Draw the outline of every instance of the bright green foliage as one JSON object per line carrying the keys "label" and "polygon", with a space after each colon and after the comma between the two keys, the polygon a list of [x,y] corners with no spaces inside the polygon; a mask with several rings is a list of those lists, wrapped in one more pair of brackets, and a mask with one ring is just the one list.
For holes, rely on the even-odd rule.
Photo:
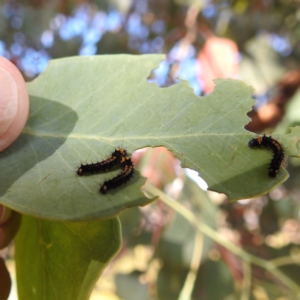
{"label": "bright green foliage", "polygon": [[65,222],[49,221],[23,216],[22,225],[16,239],[16,250],[15,257],[17,269],[18,291],[19,299],[42,299],[83,300],[88,299],[96,281],[108,263],[117,252],[121,246],[120,226],[118,218],[106,220],[83,222]]}
{"label": "bright green foliage", "polygon": [[[96,57],[77,57],[54,60],[46,71],[34,81],[28,84],[31,104],[29,120],[20,138],[8,149],[0,155],[1,163],[1,203],[23,213],[40,217],[63,220],[88,220],[113,216],[127,207],[147,204],[150,200],[145,197],[140,189],[145,181],[136,170],[134,178],[125,185],[104,195],[99,193],[99,186],[103,181],[116,175],[119,170],[93,176],[77,177],[76,171],[80,163],[95,162],[106,158],[118,146],[124,147],[131,153],[138,149],[148,146],[165,146],[175,154],[182,162],[182,167],[188,167],[198,171],[208,184],[210,189],[219,192],[226,193],[231,200],[251,197],[264,193],[285,180],[288,176],[286,171],[282,169],[276,179],[268,178],[268,167],[272,154],[270,150],[250,149],[246,144],[254,136],[243,128],[250,120],[247,113],[255,103],[251,96],[254,90],[238,80],[216,80],[215,91],[204,98],[196,96],[186,80],[167,88],[160,88],[154,83],[150,83],[146,80],[152,70],[156,68],[164,57],[160,55],[131,56],[127,55],[108,55]],[[287,154],[300,155],[296,147],[298,129],[287,136],[274,136],[284,143]]]}

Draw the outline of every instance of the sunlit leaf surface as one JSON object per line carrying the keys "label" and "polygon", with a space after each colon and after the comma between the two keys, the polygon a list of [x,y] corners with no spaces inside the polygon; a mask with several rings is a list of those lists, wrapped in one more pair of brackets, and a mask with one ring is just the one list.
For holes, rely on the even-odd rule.
{"label": "sunlit leaf surface", "polygon": [[[150,200],[145,197],[140,189],[145,180],[137,171],[132,179],[126,184],[103,195],[99,193],[100,183],[118,174],[118,170],[93,176],[77,177],[76,171],[80,163],[102,161],[118,146],[126,148],[129,153],[147,146],[165,146],[181,160],[183,167],[188,167],[198,171],[208,184],[210,189],[227,194],[231,200],[252,197],[266,192],[287,178],[287,173],[283,168],[275,179],[268,178],[268,168],[272,155],[272,151],[260,149],[250,149],[246,144],[254,136],[243,128],[249,121],[247,113],[254,104],[252,88],[237,80],[216,80],[216,87],[210,95],[203,97],[196,96],[186,80],[167,88],[160,88],[154,83],[147,82],[147,78],[152,70],[158,67],[164,56],[156,55],[131,56],[127,55],[107,55],[96,57],[77,57],[54,60],[43,74],[28,85],[31,103],[29,120],[20,138],[8,149],[0,154],[1,164],[0,180],[1,184],[1,203],[23,213],[46,218],[68,220],[82,220],[114,216],[126,207],[147,204]],[[287,154],[299,155],[296,145],[299,128],[288,136],[273,136],[283,143]]]}

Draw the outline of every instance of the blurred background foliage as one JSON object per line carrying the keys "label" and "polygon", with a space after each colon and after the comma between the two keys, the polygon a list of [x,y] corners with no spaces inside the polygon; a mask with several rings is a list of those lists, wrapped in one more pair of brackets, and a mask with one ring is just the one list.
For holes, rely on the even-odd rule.
{"label": "blurred background foliage", "polygon": [[[167,58],[149,77],[149,81],[154,81],[163,88],[175,84],[178,77],[188,80],[197,95],[208,94],[213,88],[213,79],[220,77],[240,78],[254,87],[257,104],[249,114],[253,120],[245,128],[257,133],[275,131],[285,133],[291,125],[300,125],[300,95],[297,91],[300,83],[300,5],[299,1],[265,0],[109,0],[88,1],[84,0],[37,0],[5,1],[0,2],[0,55],[7,57],[21,70],[26,80],[30,81],[46,68],[50,59],[79,55],[165,53]],[[274,299],[280,300],[296,299],[300,289],[299,272],[300,257],[299,188],[299,162],[296,158],[288,162],[290,177],[288,181],[268,194],[255,199],[229,203],[225,196],[206,191],[206,185],[193,171],[180,169],[180,161],[164,148],[138,150],[134,155],[137,166],[153,185],[162,191],[165,196],[144,208],[130,208],[120,215],[123,234],[123,248],[99,280],[90,299],[138,300],[191,299],[195,300]],[[175,199],[184,207],[192,211],[199,223],[212,229],[212,233],[197,230],[195,226],[180,210],[176,211],[164,201],[164,197]],[[12,246],[0,254],[7,258],[7,263],[13,275]],[[270,261],[280,270],[279,274],[271,273]],[[220,243],[219,237],[224,238],[232,244]],[[243,252],[235,251],[231,245],[237,245]],[[14,290],[9,299],[17,299]]]}

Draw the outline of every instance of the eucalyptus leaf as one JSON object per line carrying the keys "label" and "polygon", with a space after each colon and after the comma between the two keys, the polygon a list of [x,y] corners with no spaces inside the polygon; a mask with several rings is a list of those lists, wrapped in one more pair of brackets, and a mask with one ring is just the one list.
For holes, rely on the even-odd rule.
{"label": "eucalyptus leaf", "polygon": [[[276,178],[268,178],[268,168],[272,155],[269,150],[251,149],[247,146],[249,141],[254,135],[243,128],[250,120],[247,113],[255,103],[251,96],[254,90],[240,81],[231,79],[216,80],[216,87],[210,95],[203,97],[196,96],[187,81],[181,80],[176,84],[167,88],[160,88],[154,83],[147,82],[147,78],[153,69],[157,68],[164,57],[163,55],[104,55],[102,56],[65,58],[52,61],[46,71],[28,85],[31,104],[30,115],[23,133],[15,143],[1,154],[0,194],[2,203],[22,213],[45,218],[63,220],[83,220],[112,217],[127,207],[148,204],[152,199],[147,199],[140,189],[146,180],[136,171],[129,182],[103,196],[99,191],[100,184],[118,174],[118,170],[97,175],[80,177],[76,175],[76,170],[81,163],[101,161],[106,158],[118,146],[124,147],[131,155],[135,150],[145,147],[166,146],[182,163],[182,167],[188,167],[199,172],[201,177],[208,183],[209,189],[226,194],[232,200],[252,197],[266,192],[282,182],[289,176],[283,167]],[[299,128],[288,135],[276,135],[280,142],[284,142],[286,154],[300,156],[297,147]]]}
{"label": "eucalyptus leaf", "polygon": [[96,281],[113,256],[117,253],[121,245],[121,236],[119,220],[116,218],[108,220],[102,220],[83,222],[62,222],[45,220],[24,216],[22,221],[22,225],[16,237],[16,247],[15,256],[17,271],[18,291],[19,299],[39,299],[88,300]]}

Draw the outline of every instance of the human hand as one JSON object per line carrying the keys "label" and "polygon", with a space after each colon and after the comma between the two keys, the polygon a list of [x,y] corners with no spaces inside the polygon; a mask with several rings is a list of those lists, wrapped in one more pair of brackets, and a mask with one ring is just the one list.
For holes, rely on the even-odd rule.
{"label": "human hand", "polygon": [[[27,119],[29,107],[29,98],[24,79],[18,69],[10,62],[3,57],[0,57],[0,151],[2,151],[15,141],[15,139],[19,136],[25,125]],[[0,249],[5,248],[14,237],[18,229],[20,222],[20,216],[19,214],[0,204]],[[9,274],[3,261],[0,257],[0,300],[6,300],[9,294],[11,284]]]}

